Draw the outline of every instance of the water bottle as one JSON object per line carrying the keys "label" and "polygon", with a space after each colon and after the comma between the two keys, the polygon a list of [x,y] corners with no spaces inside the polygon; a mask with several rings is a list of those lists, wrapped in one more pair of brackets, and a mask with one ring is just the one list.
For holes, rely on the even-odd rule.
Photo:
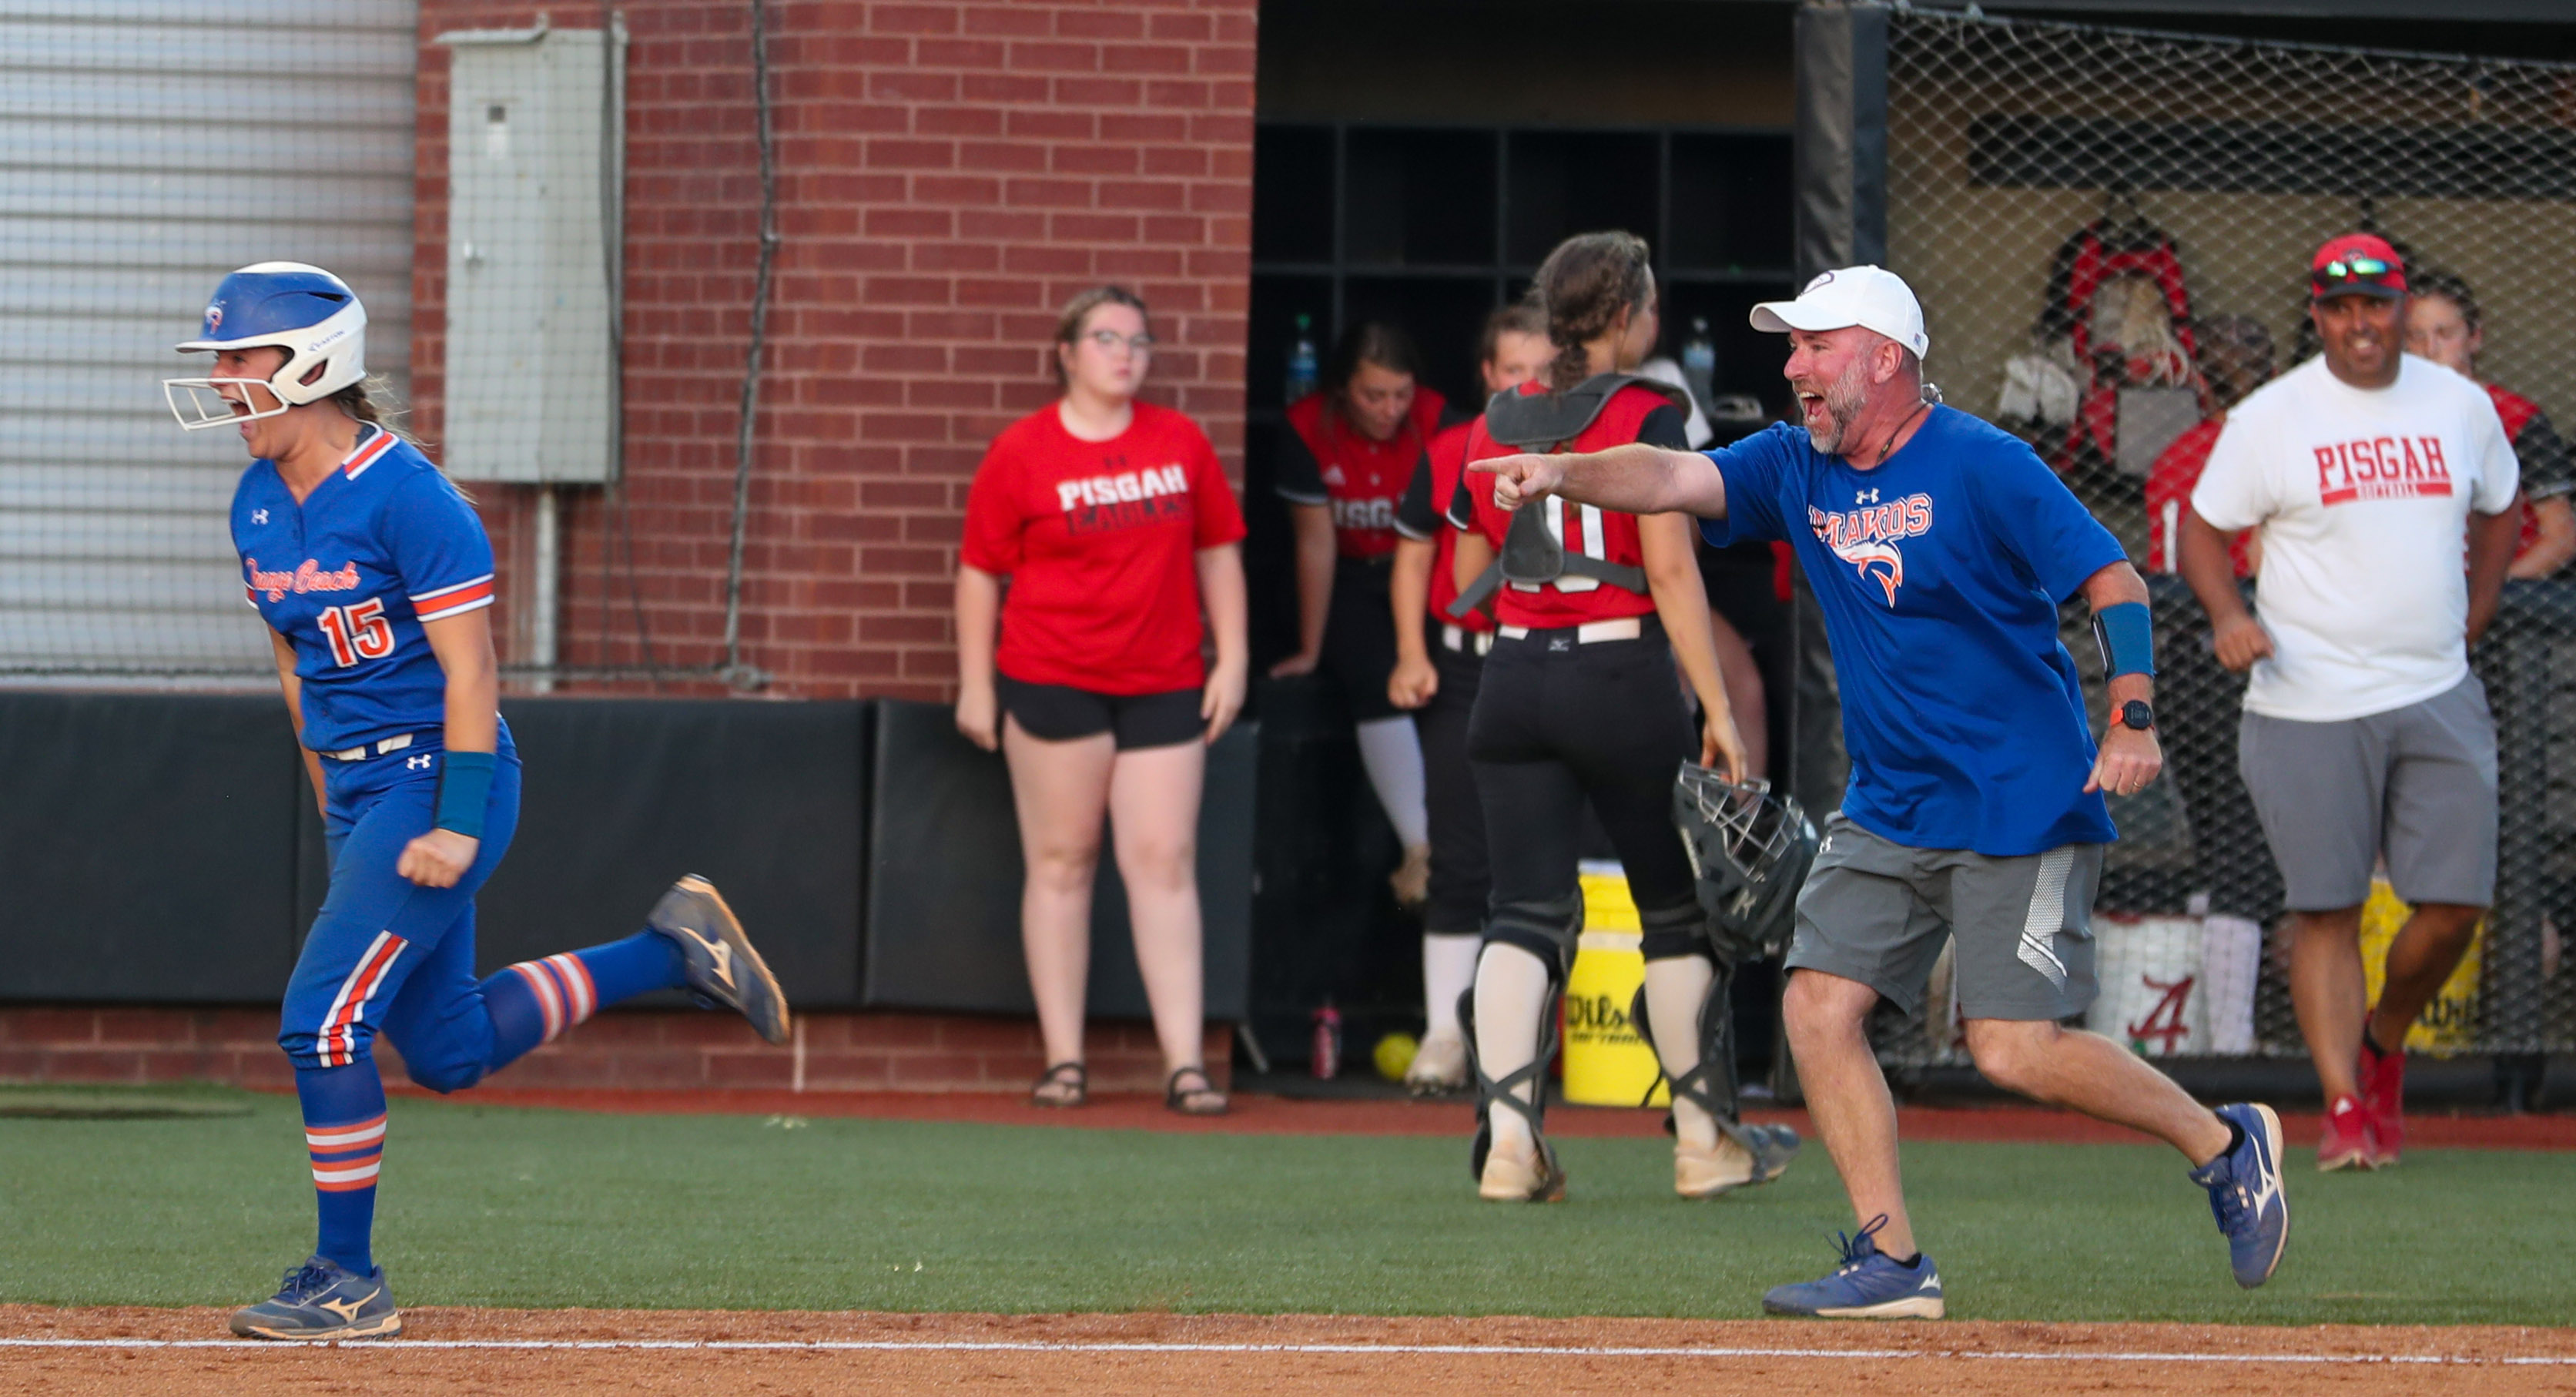
{"label": "water bottle", "polygon": [[1692,334],[1682,347],[1680,357],[1683,376],[1690,392],[1703,413],[1710,413],[1714,397],[1715,348],[1709,336],[1708,323],[1706,317],[1694,317],[1691,322]]}
{"label": "water bottle", "polygon": [[1316,1080],[1330,1080],[1338,1076],[1343,1038],[1341,1016],[1333,1005],[1328,1002],[1314,1014],[1315,1025],[1310,1070]]}
{"label": "water bottle", "polygon": [[1296,336],[1288,354],[1284,402],[1292,404],[1316,391],[1319,374],[1317,353],[1310,328],[1310,316],[1301,314],[1295,317]]}

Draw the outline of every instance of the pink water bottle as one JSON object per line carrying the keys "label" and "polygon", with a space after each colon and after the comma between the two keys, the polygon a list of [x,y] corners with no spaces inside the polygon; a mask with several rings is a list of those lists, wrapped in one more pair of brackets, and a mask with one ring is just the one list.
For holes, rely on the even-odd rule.
{"label": "pink water bottle", "polygon": [[1320,1080],[1330,1080],[1337,1077],[1342,1050],[1342,1020],[1338,1010],[1328,1003],[1314,1013],[1315,1026],[1310,1068],[1313,1078]]}

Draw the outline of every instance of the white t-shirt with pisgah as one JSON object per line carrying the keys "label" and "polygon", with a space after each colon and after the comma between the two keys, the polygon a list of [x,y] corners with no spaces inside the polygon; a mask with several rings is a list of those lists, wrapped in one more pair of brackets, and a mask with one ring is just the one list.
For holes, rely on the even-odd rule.
{"label": "white t-shirt with pisgah", "polygon": [[2274,656],[2254,665],[2244,702],[2250,712],[2299,721],[2338,721],[2392,711],[2445,693],[2467,677],[2465,544],[2468,513],[2498,514],[2512,505],[2518,489],[2518,464],[2489,395],[2474,382],[2426,359],[2406,355],[2396,382],[2386,389],[2359,389],[2337,380],[2319,356],[2261,388],[2232,410],[2192,495],[2193,510],[2222,532],[2261,528],[2256,614],[2272,639]]}

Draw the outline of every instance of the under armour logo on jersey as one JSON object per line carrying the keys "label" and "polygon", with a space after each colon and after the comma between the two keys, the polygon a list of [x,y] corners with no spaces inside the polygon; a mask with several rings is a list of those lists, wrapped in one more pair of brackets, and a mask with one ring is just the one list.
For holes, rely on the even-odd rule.
{"label": "under armour logo on jersey", "polygon": [[421,770],[429,770],[433,763],[432,756],[425,754],[406,758],[406,769]]}
{"label": "under armour logo on jersey", "polygon": [[264,525],[269,522],[269,512],[264,509],[253,510],[252,521],[258,525]]}
{"label": "under armour logo on jersey", "polygon": [[1877,504],[1880,499],[1880,492],[1875,489],[1864,491],[1855,491],[1855,504]]}

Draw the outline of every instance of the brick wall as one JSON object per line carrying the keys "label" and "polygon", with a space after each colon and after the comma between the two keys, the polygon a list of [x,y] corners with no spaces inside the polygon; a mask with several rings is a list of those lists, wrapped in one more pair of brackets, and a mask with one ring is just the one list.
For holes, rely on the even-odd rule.
{"label": "brick wall", "polygon": [[[1147,296],[1161,341],[1149,395],[1195,414],[1231,465],[1239,460],[1250,231],[1255,0],[1102,0],[1098,3],[876,3],[770,0],[768,18],[780,233],[753,470],[744,601],[745,656],[786,697],[944,696],[954,668],[946,613],[964,491],[985,444],[1006,423],[1052,399],[1044,352],[1057,305],[1085,286],[1115,279]],[[722,659],[725,566],[758,220],[748,4],[633,0],[618,7],[629,27],[624,520],[597,489],[566,492],[561,659],[576,666],[637,664],[638,609],[661,665],[710,665]],[[422,0],[413,423],[436,451],[443,365],[448,51],[427,41],[451,29],[594,25],[595,14],[560,4]],[[505,609],[527,599],[529,491],[488,485],[477,490],[500,554]]]}
{"label": "brick wall", "polygon": [[[734,1016],[690,1011],[616,1011],[602,1015],[520,1060],[491,1082],[512,1088],[718,1090],[802,1088],[811,1091],[1025,1091],[1046,1064],[1033,1021],[967,1015],[820,1013],[800,1016],[798,1042],[770,1048]],[[276,1045],[277,1015],[274,1009],[50,1008],[0,1008],[0,1081],[131,1084],[197,1081],[270,1088],[292,1087],[293,1069]],[[1163,1063],[1149,1024],[1096,1022],[1087,1027],[1085,1054],[1095,1092],[1161,1091]],[[1217,1025],[1206,1032],[1205,1059],[1220,1088],[1230,1083],[1228,1029]],[[397,1054],[380,1038],[375,1051],[389,1083],[405,1085]]]}

